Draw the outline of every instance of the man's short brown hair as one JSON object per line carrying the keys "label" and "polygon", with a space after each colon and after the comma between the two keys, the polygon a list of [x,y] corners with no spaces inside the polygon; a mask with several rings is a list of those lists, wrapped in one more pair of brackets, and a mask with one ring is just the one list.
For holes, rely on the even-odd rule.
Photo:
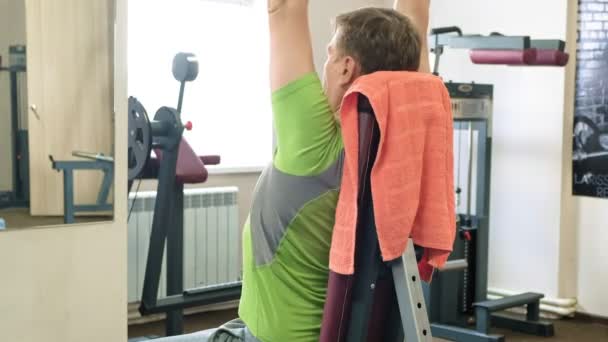
{"label": "man's short brown hair", "polygon": [[335,27],[339,34],[337,38],[337,47],[341,53],[349,55],[355,58],[361,66],[363,75],[379,71],[417,71],[420,64],[421,42],[420,37],[412,21],[404,15],[392,9],[376,8],[371,7],[357,10],[337,16],[335,20]]}

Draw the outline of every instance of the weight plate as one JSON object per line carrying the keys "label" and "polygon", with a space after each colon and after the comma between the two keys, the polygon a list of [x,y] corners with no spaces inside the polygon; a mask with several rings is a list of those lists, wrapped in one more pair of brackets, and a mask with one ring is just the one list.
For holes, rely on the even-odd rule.
{"label": "weight plate", "polygon": [[180,125],[178,118],[178,114],[176,109],[168,107],[159,108],[154,117],[154,123],[162,123],[164,130],[160,132],[154,131],[153,138],[153,147],[156,148],[157,146],[162,148],[165,150],[172,150],[180,143],[182,136],[183,129],[179,129]]}
{"label": "weight plate", "polygon": [[146,111],[143,105],[134,97],[130,97],[128,105],[128,169],[128,180],[134,180],[139,176],[145,167],[151,154],[152,142],[152,135],[150,122]]}

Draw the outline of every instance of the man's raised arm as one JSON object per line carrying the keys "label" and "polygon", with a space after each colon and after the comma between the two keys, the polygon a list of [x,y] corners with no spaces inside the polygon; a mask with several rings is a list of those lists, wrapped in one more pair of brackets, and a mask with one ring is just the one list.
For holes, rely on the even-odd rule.
{"label": "man's raised arm", "polygon": [[270,78],[272,91],[279,89],[292,81],[305,74],[315,71],[314,67],[311,37],[308,20],[308,0],[268,0],[268,4],[270,35],[270,43],[271,49],[270,58],[271,62],[270,69]]}
{"label": "man's raised arm", "polygon": [[395,0],[394,9],[409,17],[412,20],[420,35],[421,41],[421,60],[419,70],[421,72],[425,72],[430,73],[429,51],[428,44],[428,36],[429,16],[430,0]]}

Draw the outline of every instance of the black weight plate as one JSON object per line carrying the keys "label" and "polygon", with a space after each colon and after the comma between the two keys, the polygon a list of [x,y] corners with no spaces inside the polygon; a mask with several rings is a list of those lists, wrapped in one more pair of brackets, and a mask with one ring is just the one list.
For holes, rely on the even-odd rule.
{"label": "black weight plate", "polygon": [[155,131],[153,133],[153,148],[160,147],[166,150],[172,150],[180,143],[182,136],[183,129],[180,129],[181,125],[178,120],[178,114],[176,109],[168,107],[159,108],[154,117],[154,123],[162,123],[164,130],[159,132]]}
{"label": "black weight plate", "polygon": [[128,180],[134,180],[139,176],[145,167],[151,154],[152,142],[152,135],[150,123],[147,113],[143,105],[135,97],[130,97],[128,105]]}

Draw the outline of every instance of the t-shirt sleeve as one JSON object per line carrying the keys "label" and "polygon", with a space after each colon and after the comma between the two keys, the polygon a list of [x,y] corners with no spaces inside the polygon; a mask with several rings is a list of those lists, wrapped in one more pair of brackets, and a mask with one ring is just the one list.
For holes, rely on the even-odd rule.
{"label": "t-shirt sleeve", "polygon": [[316,73],[309,73],[283,87],[272,94],[272,104],[277,145],[274,157],[274,166],[281,171],[289,174],[306,176],[319,174],[328,168],[337,160],[342,149],[342,141],[338,122],[335,118],[318,76]]}

